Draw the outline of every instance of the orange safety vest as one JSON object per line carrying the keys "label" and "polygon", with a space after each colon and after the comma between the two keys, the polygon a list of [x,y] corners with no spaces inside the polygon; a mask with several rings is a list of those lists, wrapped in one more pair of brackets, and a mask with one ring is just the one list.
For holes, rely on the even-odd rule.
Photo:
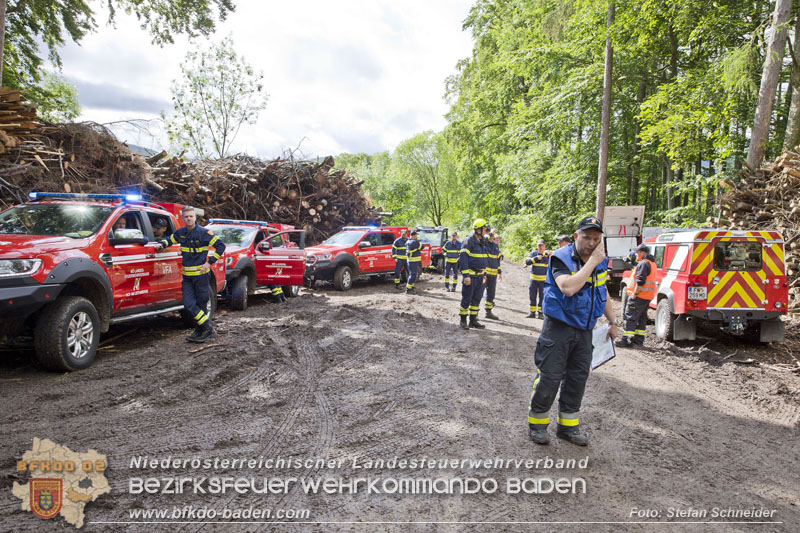
{"label": "orange safety vest", "polygon": [[[655,297],[657,291],[656,274],[656,270],[657,268],[653,260],[645,259],[650,265],[650,272],[636,297],[650,301]],[[633,292],[635,283],[635,272],[632,272],[631,277],[633,278],[634,284],[628,285],[626,291],[629,296],[633,296]]]}

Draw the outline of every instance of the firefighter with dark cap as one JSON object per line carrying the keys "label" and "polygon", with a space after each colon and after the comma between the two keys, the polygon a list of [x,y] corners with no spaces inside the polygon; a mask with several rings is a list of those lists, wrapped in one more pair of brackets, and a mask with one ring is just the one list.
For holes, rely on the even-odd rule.
{"label": "firefighter with dark cap", "polygon": [[657,291],[655,258],[650,254],[650,248],[644,244],[640,244],[636,250],[637,265],[633,277],[632,283],[627,286],[626,291],[628,296],[626,306],[624,310],[624,327],[622,337],[616,341],[616,346],[627,347],[634,346],[638,347],[644,346],[647,318],[647,310]]}
{"label": "firefighter with dark cap", "polygon": [[448,292],[453,292],[456,290],[458,275],[458,262],[462,243],[458,239],[458,233],[454,231],[451,235],[451,239],[444,244],[443,249],[445,260],[444,281],[445,287]]}
{"label": "firefighter with dark cap", "polygon": [[164,238],[168,227],[167,221],[162,217],[157,217],[152,225],[154,236],[158,241]]}
{"label": "firefighter with dark cap", "polygon": [[579,413],[592,361],[592,331],[600,316],[605,316],[610,324],[607,338],[615,338],[617,334],[612,305],[607,293],[608,263],[603,242],[602,222],[596,217],[587,217],[579,221],[573,243],[557,250],[551,255],[546,277],[544,293],[544,320],[534,355],[537,372],[529,405],[528,424],[530,438],[537,444],[549,444],[548,428],[551,408],[560,389],[556,435],[573,444],[583,446],[588,445],[588,437],[579,431]]}
{"label": "firefighter with dark cap", "polygon": [[[217,335],[210,322],[210,316],[206,309],[209,301],[211,288],[208,273],[212,264],[221,259],[226,245],[212,231],[197,224],[194,208],[185,205],[180,212],[185,225],[174,232],[169,238],[156,242],[155,247],[156,252],[175,244],[179,244],[182,256],[182,270],[183,278],[181,284],[184,308],[195,321],[197,325],[193,333],[186,338],[189,342],[204,342],[209,338]],[[209,248],[214,248],[214,252],[209,255]]]}
{"label": "firefighter with dark cap", "polygon": [[563,235],[557,238],[558,249],[559,248],[561,248],[571,243],[571,238],[567,235]]}
{"label": "firefighter with dark cap", "polygon": [[[459,260],[458,267],[462,275],[462,297],[459,310],[461,328],[466,329],[472,328],[483,329],[484,325],[478,322],[478,313],[483,290],[483,281],[488,263],[488,256],[485,235],[490,229],[488,223],[482,219],[476,219],[473,225],[473,234],[466,238],[462,243]],[[469,315],[469,322],[466,321]]]}
{"label": "firefighter with dark cap", "polygon": [[495,234],[494,230],[491,230],[487,236],[485,245],[487,252],[487,261],[488,265],[486,269],[485,282],[486,289],[485,302],[486,319],[499,320],[499,317],[493,313],[494,301],[498,279],[502,280],[502,274],[501,263],[503,256],[499,247],[500,236]]}
{"label": "firefighter with dark cap", "polygon": [[529,288],[530,309],[528,318],[543,318],[543,314],[542,309],[545,280],[551,255],[546,249],[546,245],[545,241],[540,239],[537,244],[537,250],[531,253],[525,261],[526,265],[531,266]]}
{"label": "firefighter with dark cap", "polygon": [[421,255],[422,245],[418,238],[418,234],[417,230],[412,230],[409,238],[406,243],[406,257],[408,272],[408,277],[406,287],[406,294],[417,295],[414,285],[419,275],[421,264]]}
{"label": "firefighter with dark cap", "polygon": [[402,278],[402,272],[405,268],[407,275],[406,244],[407,241],[406,236],[407,229],[402,229],[400,237],[394,241],[392,249],[392,257],[395,261],[394,282],[396,290],[402,290],[403,288],[401,284]]}

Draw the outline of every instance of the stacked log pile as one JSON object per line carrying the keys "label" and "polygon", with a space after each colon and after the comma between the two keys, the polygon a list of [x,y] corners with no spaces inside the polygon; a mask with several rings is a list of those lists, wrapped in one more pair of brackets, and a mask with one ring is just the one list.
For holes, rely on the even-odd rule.
{"label": "stacked log pile", "polygon": [[785,261],[790,290],[789,312],[800,313],[800,193],[800,153],[788,150],[773,162],[766,163],[758,169],[747,167],[741,171],[742,181],[735,183],[725,179],[720,183],[726,189],[720,200],[720,216],[708,220],[721,229],[779,231],[785,239]]}
{"label": "stacked log pile", "polygon": [[[320,242],[346,225],[379,224],[381,213],[372,207],[359,182],[342,170],[335,169],[332,156],[318,162],[297,160],[292,156],[266,161],[244,155],[238,155],[218,160],[187,161],[180,156],[169,157],[163,152],[147,159],[133,153],[104,127],[93,123],[50,125],[31,122],[32,128],[12,131],[11,141],[0,155],[0,203],[3,208],[24,202],[29,191],[96,193],[141,192],[151,201],[174,202],[202,207],[208,217],[260,220],[293,225],[307,230],[307,243]],[[4,131],[0,117],[0,134]]]}

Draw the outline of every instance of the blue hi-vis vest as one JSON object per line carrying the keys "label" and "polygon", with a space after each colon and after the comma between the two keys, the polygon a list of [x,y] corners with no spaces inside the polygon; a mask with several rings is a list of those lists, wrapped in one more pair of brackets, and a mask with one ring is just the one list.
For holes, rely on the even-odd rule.
{"label": "blue hi-vis vest", "polygon": [[394,241],[392,251],[392,255],[393,259],[398,260],[406,260],[406,246],[407,238],[401,237]]}
{"label": "blue hi-vis vest", "polygon": [[[543,311],[545,315],[563,322],[578,329],[585,330],[593,329],[598,319],[604,314],[607,298],[607,286],[606,288],[608,258],[605,258],[595,269],[581,290],[572,296],[568,297],[559,289],[555,282],[552,271],[553,262],[550,261],[546,277],[544,291]],[[574,244],[570,244],[555,251],[551,256],[560,259],[574,275],[581,267],[580,261],[573,257]]]}
{"label": "blue hi-vis vest", "polygon": [[421,253],[422,245],[420,241],[411,239],[408,239],[406,243],[406,258],[408,262],[421,262]]}
{"label": "blue hi-vis vest", "polygon": [[485,272],[488,265],[488,255],[485,246],[486,241],[485,238],[480,240],[473,234],[465,239],[462,244],[458,265],[459,269],[463,275],[483,276]]}
{"label": "blue hi-vis vest", "polygon": [[443,250],[447,263],[457,263],[459,258],[462,242],[457,240],[454,244],[451,239],[444,244]]}

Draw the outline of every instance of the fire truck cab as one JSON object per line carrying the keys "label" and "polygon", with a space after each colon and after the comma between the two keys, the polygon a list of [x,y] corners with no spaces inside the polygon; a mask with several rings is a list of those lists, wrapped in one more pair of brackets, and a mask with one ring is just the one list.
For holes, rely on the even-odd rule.
{"label": "fire truck cab", "polygon": [[[695,340],[697,322],[706,321],[734,334],[745,334],[754,340],[762,342],[784,341],[784,325],[780,317],[786,314],[788,305],[788,286],[784,261],[784,239],[779,233],[771,231],[703,230],[664,233],[647,240],[657,268],[658,292],[649,305],[656,310],[655,331],[659,338],[670,340]],[[628,271],[624,278],[625,286],[633,286],[633,271]]]}

